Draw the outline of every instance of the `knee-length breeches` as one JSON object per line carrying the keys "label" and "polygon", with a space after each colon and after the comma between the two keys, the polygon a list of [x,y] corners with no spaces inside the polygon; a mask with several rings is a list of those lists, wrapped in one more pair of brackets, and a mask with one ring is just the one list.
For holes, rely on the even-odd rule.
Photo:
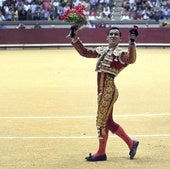
{"label": "knee-length breeches", "polygon": [[98,107],[96,120],[96,124],[98,132],[98,136],[101,137],[104,135],[105,135],[106,127],[110,112],[111,113],[112,113],[113,105],[117,99],[118,97],[118,91],[116,87],[114,82],[114,78],[109,75],[110,74],[104,73],[99,73],[98,76]]}

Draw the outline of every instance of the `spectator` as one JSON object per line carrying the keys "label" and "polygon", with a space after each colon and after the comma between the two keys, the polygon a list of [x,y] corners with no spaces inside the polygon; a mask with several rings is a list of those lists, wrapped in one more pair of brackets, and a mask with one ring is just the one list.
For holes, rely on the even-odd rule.
{"label": "spectator", "polygon": [[128,14],[126,13],[122,15],[121,20],[122,21],[126,20],[130,20],[130,18]]}
{"label": "spectator", "polygon": [[90,9],[96,9],[97,11],[98,0],[89,0],[90,5]]}
{"label": "spectator", "polygon": [[90,21],[96,20],[96,13],[97,13],[95,9],[90,10],[90,13],[88,15],[88,20],[92,20]]}
{"label": "spectator", "polygon": [[45,20],[45,16],[44,18],[45,12],[45,7],[44,9],[43,5],[40,6],[39,14],[40,20]]}
{"label": "spectator", "polygon": [[21,20],[19,21],[23,20],[27,20],[27,11],[24,10],[24,8],[20,10],[18,14],[18,20]]}
{"label": "spectator", "polygon": [[85,6],[87,11],[90,11],[91,7],[89,1],[90,0],[85,0],[82,2],[82,6],[83,4]]}
{"label": "spectator", "polygon": [[142,16],[144,20],[149,20],[149,16],[150,12],[148,9],[144,9],[142,13]]}
{"label": "spectator", "polygon": [[10,7],[9,10],[6,11],[6,16],[5,16],[7,21],[12,21],[14,19],[14,15],[15,13],[12,7]]}
{"label": "spectator", "polygon": [[52,4],[55,10],[55,13],[54,18],[57,18],[57,11],[60,4],[59,0],[54,0]]}
{"label": "spectator", "polygon": [[5,0],[0,0],[0,8],[4,7],[3,6],[3,1]]}
{"label": "spectator", "polygon": [[101,20],[102,18],[102,11],[100,10],[98,10],[96,14],[96,18],[97,20]]}
{"label": "spectator", "polygon": [[129,3],[130,9],[133,9],[135,5],[135,0],[129,0]]}
{"label": "spectator", "polygon": [[15,7],[18,11],[22,11],[20,10],[24,9],[24,4],[22,0],[17,0],[16,5],[15,3]]}
{"label": "spectator", "polygon": [[49,9],[49,18],[50,20],[54,20],[55,18],[55,10],[54,6],[51,6]]}
{"label": "spectator", "polygon": [[167,7],[169,6],[164,6],[166,7],[162,8],[162,11],[161,9],[163,16],[164,21],[165,20],[169,20],[170,18],[170,8]]}
{"label": "spectator", "polygon": [[30,8],[30,5],[26,0],[26,3],[24,5],[24,9],[27,13]]}
{"label": "spectator", "polygon": [[33,1],[30,6],[30,8],[33,15],[34,13],[35,12],[37,8],[37,3],[36,5],[34,1]]}
{"label": "spectator", "polygon": [[17,29],[26,29],[26,27],[23,23],[19,23],[19,26],[18,24]]}
{"label": "spectator", "polygon": [[38,6],[35,11],[32,15],[32,19],[35,20],[40,20],[40,7]]}
{"label": "spectator", "polygon": [[41,26],[38,22],[34,25],[34,29],[40,29],[41,27]]}
{"label": "spectator", "polygon": [[6,20],[1,10],[0,12],[0,22],[1,22]]}
{"label": "spectator", "polygon": [[32,9],[28,9],[27,14],[27,20],[33,20],[33,16],[31,10]]}
{"label": "spectator", "polygon": [[51,8],[51,4],[50,0],[44,0],[43,5],[44,8],[47,9]]}
{"label": "spectator", "polygon": [[106,17],[106,18],[110,18],[111,16],[110,7],[107,5],[106,4],[103,8],[103,12]]}
{"label": "spectator", "polygon": [[44,20],[49,20],[50,14],[49,10],[45,8],[44,15]]}

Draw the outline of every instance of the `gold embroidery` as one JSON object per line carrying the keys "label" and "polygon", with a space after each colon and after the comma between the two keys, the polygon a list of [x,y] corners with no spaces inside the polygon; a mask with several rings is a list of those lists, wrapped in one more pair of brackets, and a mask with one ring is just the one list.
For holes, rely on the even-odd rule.
{"label": "gold embroidery", "polygon": [[[101,73],[100,82],[99,86],[99,90],[100,92],[103,91],[103,87],[104,77],[104,73]],[[102,94],[101,92],[100,94]]]}
{"label": "gold embroidery", "polygon": [[104,53],[108,50],[108,47],[100,46],[101,47],[97,47],[96,50],[97,53],[102,55]]}
{"label": "gold embroidery", "polygon": [[108,48],[107,47],[103,48],[99,47],[99,49],[103,52],[99,53],[101,54],[101,56],[97,63],[96,67],[96,71],[101,72],[101,71],[112,74],[117,75],[124,67],[120,69],[118,69],[111,67],[111,63],[113,62],[113,55],[115,56],[114,61],[117,62],[118,62],[120,58],[119,58],[122,52],[123,52],[122,48],[120,48],[118,47],[113,50],[107,51]]}
{"label": "gold embroidery", "polygon": [[112,78],[109,76],[106,77],[105,85],[103,89],[102,93],[99,93],[98,98],[98,108],[96,122],[97,127],[99,134],[100,132],[99,137],[103,136],[105,133],[105,129],[108,118],[109,115],[112,110],[113,105],[116,100],[117,100],[118,96],[118,92],[116,87],[115,87],[113,78]]}
{"label": "gold embroidery", "polygon": [[113,67],[114,68],[108,67],[101,65],[100,67],[100,71],[101,70],[104,72],[106,72],[116,75],[119,73],[119,70]]}
{"label": "gold embroidery", "polygon": [[122,52],[123,51],[122,48],[116,48],[113,52],[114,55],[116,56],[120,56],[120,55]]}

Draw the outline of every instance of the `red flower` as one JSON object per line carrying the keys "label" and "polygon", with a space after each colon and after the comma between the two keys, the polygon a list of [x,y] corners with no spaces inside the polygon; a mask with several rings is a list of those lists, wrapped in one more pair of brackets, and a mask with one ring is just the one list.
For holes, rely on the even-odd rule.
{"label": "red flower", "polygon": [[86,9],[85,6],[80,4],[80,5],[75,6],[71,9],[66,10],[62,15],[61,18],[62,20],[68,22],[72,24],[76,24],[80,27],[83,25],[87,24],[87,20],[85,15],[84,13]]}

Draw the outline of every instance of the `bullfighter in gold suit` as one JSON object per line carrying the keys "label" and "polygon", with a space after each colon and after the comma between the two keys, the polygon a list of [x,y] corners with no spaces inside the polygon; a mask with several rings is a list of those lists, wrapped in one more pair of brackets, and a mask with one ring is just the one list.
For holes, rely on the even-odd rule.
{"label": "bullfighter in gold suit", "polygon": [[75,49],[84,57],[91,58],[99,58],[96,67],[97,76],[98,92],[98,107],[97,111],[96,124],[98,133],[99,141],[99,147],[97,152],[93,154],[90,153],[85,159],[88,161],[102,161],[107,160],[107,156],[105,151],[108,137],[108,132],[109,130],[124,140],[127,145],[129,149],[129,153],[130,159],[133,159],[136,153],[139,141],[133,140],[128,136],[121,126],[114,121],[112,117],[113,113],[113,106],[118,97],[118,91],[115,85],[114,80],[117,75],[125,68],[130,64],[133,64],[136,60],[136,49],[135,42],[137,35],[138,37],[138,32],[137,27],[133,26],[135,27],[130,30],[128,51],[124,51],[123,49],[118,46],[121,40],[121,34],[120,29],[116,27],[112,27],[108,30],[107,35],[108,47],[98,47],[94,50],[86,48],[82,43],[79,38],[77,34],[76,28],[71,27],[70,35],[72,40],[72,44]]}

